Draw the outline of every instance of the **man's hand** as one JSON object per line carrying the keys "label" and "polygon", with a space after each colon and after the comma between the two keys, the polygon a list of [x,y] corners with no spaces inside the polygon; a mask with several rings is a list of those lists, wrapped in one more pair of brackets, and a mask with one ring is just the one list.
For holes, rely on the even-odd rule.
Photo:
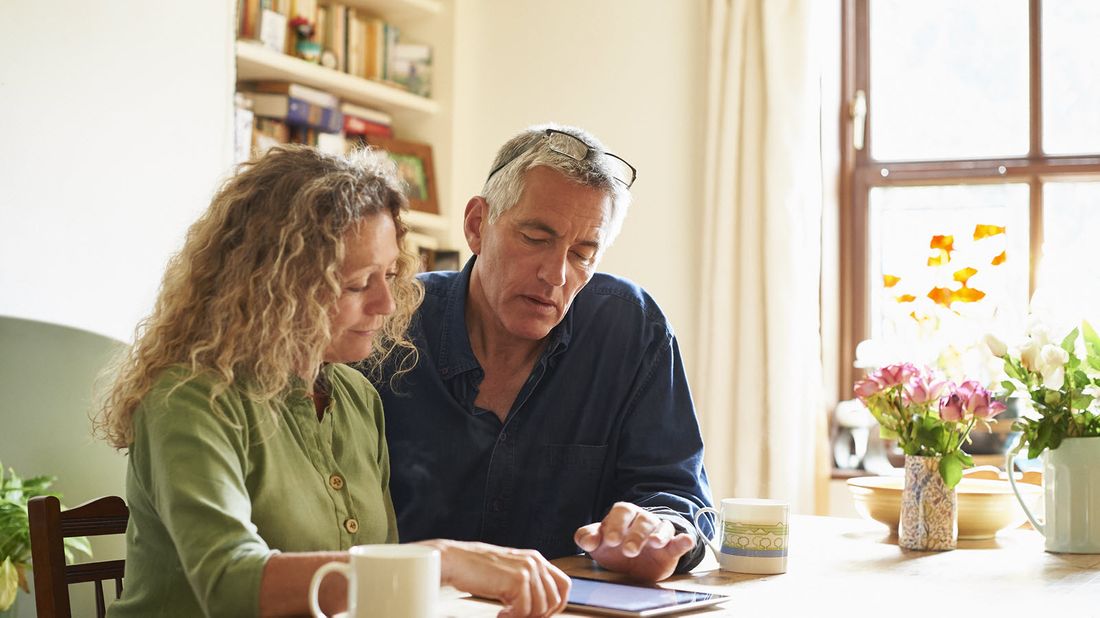
{"label": "man's hand", "polygon": [[617,502],[601,522],[580,527],[575,533],[574,541],[604,568],[629,575],[636,579],[649,582],[661,581],[672,574],[680,558],[695,546],[694,538],[688,534],[676,534],[674,526],[669,522],[631,503]]}

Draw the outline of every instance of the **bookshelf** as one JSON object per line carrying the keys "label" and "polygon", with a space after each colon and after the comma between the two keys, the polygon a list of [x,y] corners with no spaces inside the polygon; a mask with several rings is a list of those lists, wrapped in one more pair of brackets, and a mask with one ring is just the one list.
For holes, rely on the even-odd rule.
{"label": "bookshelf", "polygon": [[334,70],[268,49],[258,42],[239,40],[236,43],[237,81],[270,80],[294,82],[329,92],[345,100],[391,113],[412,112],[423,114],[437,114],[440,107],[437,102],[378,82],[368,80]]}
{"label": "bookshelf", "polygon": [[448,105],[452,90],[451,60],[453,19],[450,0],[319,0],[319,5],[339,4],[358,10],[363,10],[399,27],[403,36],[408,33],[412,41],[431,44],[433,48],[432,98],[420,96],[383,82],[370,80],[276,51],[255,40],[238,39],[234,46],[238,82],[276,81],[294,83],[335,95],[341,101],[385,112],[391,116],[396,137],[410,141],[431,144],[441,214],[409,210],[403,217],[414,233],[410,239],[410,247],[445,251],[455,246],[460,236],[460,223],[447,202],[451,157],[452,115]]}

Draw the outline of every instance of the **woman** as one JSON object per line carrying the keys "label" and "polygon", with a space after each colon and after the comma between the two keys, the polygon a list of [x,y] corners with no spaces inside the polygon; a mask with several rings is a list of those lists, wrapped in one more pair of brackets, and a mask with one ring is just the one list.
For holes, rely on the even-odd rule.
{"label": "woman", "polygon": [[[217,193],[208,211],[190,228],[183,250],[170,261],[153,314],[140,325],[135,343],[122,360],[97,421],[98,429],[114,447],[128,450],[127,499],[132,514],[127,534],[126,585],[122,598],[110,607],[112,616],[297,614],[306,613],[308,584],[314,571],[327,561],[345,559],[352,545],[398,541],[388,486],[389,470],[380,400],[371,384],[344,363],[366,360],[375,368],[391,355],[405,371],[416,362],[415,349],[404,333],[423,293],[414,277],[414,257],[399,250],[406,230],[400,216],[404,198],[392,164],[383,156],[365,150],[342,158],[303,147],[284,146],[247,165]],[[437,540],[425,542],[441,551],[443,584],[501,600],[512,615],[545,615],[563,609],[569,579],[537,553],[479,544]],[[344,578],[326,578],[321,604],[330,611],[341,611],[347,600]]]}

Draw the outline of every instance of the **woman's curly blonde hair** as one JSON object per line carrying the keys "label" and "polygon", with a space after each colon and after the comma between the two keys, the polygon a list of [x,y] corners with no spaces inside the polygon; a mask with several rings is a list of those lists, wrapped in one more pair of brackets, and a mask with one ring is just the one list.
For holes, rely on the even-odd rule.
{"label": "woman's curly blonde hair", "polygon": [[134,345],[119,358],[109,373],[114,376],[95,420],[96,433],[120,450],[133,443],[133,414],[163,371],[171,367],[183,367],[189,377],[201,375],[214,381],[211,400],[231,388],[241,389],[248,398],[264,403],[286,393],[302,370],[313,372],[305,377],[316,381],[331,335],[330,318],[342,291],[339,270],[345,255],[344,236],[358,221],[378,213],[392,215],[401,252],[392,291],[397,310],[388,317],[366,363],[372,378],[380,380],[383,361],[399,375],[417,362],[416,347],[405,335],[413,314],[423,298],[423,288],[414,277],[417,261],[403,246],[407,228],[400,216],[406,201],[393,163],[385,155],[364,149],[344,156],[326,154],[309,147],[285,145],[245,164],[218,190],[207,212],[190,227],[183,248],[169,262],[153,312],[137,328]]}

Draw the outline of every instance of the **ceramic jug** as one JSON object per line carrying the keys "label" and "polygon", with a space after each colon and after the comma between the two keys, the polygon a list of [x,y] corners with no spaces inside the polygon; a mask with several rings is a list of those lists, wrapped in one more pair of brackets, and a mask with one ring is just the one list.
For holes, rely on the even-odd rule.
{"label": "ceramic jug", "polygon": [[[1008,475],[1015,494],[1030,522],[1045,538],[1045,550],[1051,552],[1089,554],[1100,554],[1100,437],[1064,439],[1057,449],[1044,451],[1042,455],[1045,522],[1037,521],[1018,491],[1013,473]],[[1013,471],[1014,453],[1009,452],[1006,457],[1006,470]]]}

